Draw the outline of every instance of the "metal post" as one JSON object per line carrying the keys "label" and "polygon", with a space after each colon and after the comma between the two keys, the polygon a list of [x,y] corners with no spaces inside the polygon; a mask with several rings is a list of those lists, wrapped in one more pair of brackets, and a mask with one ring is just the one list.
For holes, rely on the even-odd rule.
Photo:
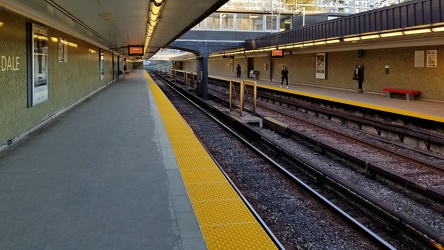
{"label": "metal post", "polygon": [[243,109],[244,103],[244,81],[241,81],[240,88],[240,105],[239,103],[240,109],[240,116],[242,116]]}
{"label": "metal post", "polygon": [[305,7],[302,7],[303,21],[303,26],[305,26]]}
{"label": "metal post", "polygon": [[233,87],[233,83],[234,82],[230,81],[229,97],[229,107],[231,112],[232,110],[232,96],[233,90],[232,92]]}

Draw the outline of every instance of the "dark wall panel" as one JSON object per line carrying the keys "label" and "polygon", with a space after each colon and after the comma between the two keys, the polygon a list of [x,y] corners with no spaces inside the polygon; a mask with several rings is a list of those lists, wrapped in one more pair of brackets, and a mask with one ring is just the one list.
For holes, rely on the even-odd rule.
{"label": "dark wall panel", "polygon": [[427,2],[422,2],[422,8],[423,22],[427,24],[432,23],[432,16],[431,12],[432,12],[431,8],[431,4],[430,1],[425,1]]}
{"label": "dark wall panel", "polygon": [[414,13],[411,13],[414,15],[415,21],[416,22],[420,23],[424,23],[424,17],[423,19],[424,12],[423,8],[422,10],[423,5],[421,1],[420,3],[412,4],[412,9]]}
{"label": "dark wall panel", "polygon": [[442,9],[442,4],[443,4],[441,0],[433,0],[435,1],[431,1],[432,19],[432,23],[438,22],[442,21],[441,17]]}
{"label": "dark wall panel", "polygon": [[374,31],[381,31],[382,29],[382,25],[381,20],[382,22],[382,17],[381,12],[375,12],[374,15],[374,24],[375,28]]}

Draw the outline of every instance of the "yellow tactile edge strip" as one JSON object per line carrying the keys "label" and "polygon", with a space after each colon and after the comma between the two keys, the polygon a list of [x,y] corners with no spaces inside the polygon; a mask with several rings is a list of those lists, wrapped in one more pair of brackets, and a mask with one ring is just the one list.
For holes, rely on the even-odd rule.
{"label": "yellow tactile edge strip", "polygon": [[303,92],[293,90],[283,89],[271,86],[259,84],[257,85],[263,88],[274,89],[279,89],[280,91],[296,93],[300,95],[319,99],[336,102],[350,105],[354,106],[367,108],[391,113],[414,117],[428,120],[440,122],[444,122],[444,118],[439,117],[431,115],[424,114],[412,111],[405,110],[394,108],[384,106],[358,102],[337,98],[327,96],[319,95]]}
{"label": "yellow tactile edge strip", "polygon": [[248,209],[234,190],[195,136],[191,129],[146,71],[145,76],[152,92],[171,144],[187,191],[208,248],[209,249],[278,249],[273,242]]}

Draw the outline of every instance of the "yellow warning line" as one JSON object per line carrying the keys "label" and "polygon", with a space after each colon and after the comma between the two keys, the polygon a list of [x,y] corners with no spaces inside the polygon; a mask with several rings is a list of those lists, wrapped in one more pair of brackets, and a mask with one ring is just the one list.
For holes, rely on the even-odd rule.
{"label": "yellow warning line", "polygon": [[295,93],[299,95],[324,100],[340,103],[346,104],[354,106],[366,108],[397,114],[424,119],[434,121],[440,122],[444,122],[444,118],[436,116],[406,110],[389,107],[353,101],[337,98],[327,96],[319,95],[303,92],[293,90],[283,89],[271,86],[266,85],[258,84],[261,88],[273,89],[277,89],[284,92],[288,92]]}
{"label": "yellow warning line", "polygon": [[145,76],[152,92],[178,164],[187,191],[205,240],[209,249],[277,249],[273,242],[234,190],[196,137],[192,130],[149,75],[145,71]]}

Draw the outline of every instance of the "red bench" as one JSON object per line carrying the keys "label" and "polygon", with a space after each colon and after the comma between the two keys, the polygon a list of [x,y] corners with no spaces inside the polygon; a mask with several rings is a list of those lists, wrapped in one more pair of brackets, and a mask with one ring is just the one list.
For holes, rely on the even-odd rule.
{"label": "red bench", "polygon": [[393,93],[398,94],[405,94],[406,98],[406,100],[410,101],[415,99],[415,95],[417,95],[421,94],[421,92],[417,90],[406,89],[394,88],[383,88],[383,91],[388,93],[388,98],[392,98],[393,97]]}

